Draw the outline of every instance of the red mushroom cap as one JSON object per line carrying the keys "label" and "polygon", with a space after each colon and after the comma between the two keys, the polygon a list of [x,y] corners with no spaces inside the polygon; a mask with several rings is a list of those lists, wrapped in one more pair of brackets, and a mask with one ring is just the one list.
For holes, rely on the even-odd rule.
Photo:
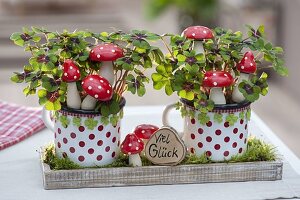
{"label": "red mushroom cap", "polygon": [[66,82],[74,82],[79,80],[80,78],[80,72],[78,67],[74,62],[73,60],[69,59],[67,59],[63,64],[63,71],[62,80]]}
{"label": "red mushroom cap", "polygon": [[183,31],[182,35],[183,35],[189,39],[200,40],[208,39],[212,39],[213,38],[213,34],[211,30],[208,28],[204,26],[190,26]]}
{"label": "red mushroom cap", "polygon": [[131,133],[127,135],[121,145],[121,151],[124,153],[129,155],[134,154],[140,153],[144,148],[144,144],[143,141],[138,138],[134,133]]}
{"label": "red mushroom cap", "polygon": [[104,43],[106,44],[102,44],[98,45],[92,49],[89,56],[90,60],[98,62],[105,61],[114,61],[119,58],[124,56],[124,54],[123,49],[122,49],[116,45],[111,43]]}
{"label": "red mushroom cap", "polygon": [[241,61],[237,64],[237,68],[240,72],[245,73],[251,74],[255,73],[256,69],[256,64],[253,53],[250,51],[249,51],[245,53]]}
{"label": "red mushroom cap", "polygon": [[85,92],[89,95],[101,101],[107,101],[111,99],[113,94],[112,86],[110,84],[107,79],[104,78],[98,75],[89,75],[82,80],[82,87]]}
{"label": "red mushroom cap", "polygon": [[225,71],[207,71],[204,76],[203,82],[203,86],[206,87],[226,87],[231,85],[234,81],[234,80],[231,74]]}
{"label": "red mushroom cap", "polygon": [[140,124],[142,125],[138,125],[134,130],[135,135],[136,134],[138,138],[143,139],[149,139],[153,133],[154,133],[160,128],[154,125],[148,124]]}

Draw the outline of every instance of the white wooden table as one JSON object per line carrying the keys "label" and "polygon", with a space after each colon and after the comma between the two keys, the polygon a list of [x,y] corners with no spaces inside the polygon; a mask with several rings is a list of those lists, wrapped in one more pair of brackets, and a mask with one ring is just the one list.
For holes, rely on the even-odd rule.
{"label": "white wooden table", "polygon": [[[41,171],[39,160],[39,155],[36,151],[42,146],[46,144],[52,140],[53,134],[46,129],[18,144],[4,150],[0,152],[0,199],[3,200],[66,200],[70,199],[75,200],[81,200],[85,199],[90,200],[108,199],[113,200],[118,199],[122,200],[153,199],[172,200],[181,199],[212,199],[217,200],[222,199],[265,199],[288,198],[300,198],[300,161],[289,149],[286,145],[282,143],[270,129],[263,122],[258,116],[253,113],[250,128],[250,133],[266,139],[273,143],[278,149],[284,160],[283,180],[277,181],[253,182],[220,183],[204,184],[174,185],[145,186],[131,187],[95,188],[58,190],[43,190]],[[149,123],[161,125],[161,114],[163,110],[164,106],[153,106],[149,107],[125,107],[125,116],[122,122],[122,132],[123,136],[128,133],[137,125],[143,123]],[[177,130],[181,130],[182,124],[179,114],[174,111],[171,115],[174,125]]]}

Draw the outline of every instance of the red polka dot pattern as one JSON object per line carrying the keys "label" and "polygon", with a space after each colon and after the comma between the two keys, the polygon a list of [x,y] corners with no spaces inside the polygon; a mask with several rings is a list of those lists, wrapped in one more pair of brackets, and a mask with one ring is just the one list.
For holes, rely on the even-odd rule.
{"label": "red polka dot pattern", "polygon": [[230,137],[227,136],[224,138],[224,142],[228,143],[230,141]]}
{"label": "red polka dot pattern", "polygon": [[102,131],[104,129],[103,125],[99,125],[101,126],[98,126],[98,131]]}
{"label": "red polka dot pattern", "polygon": [[99,161],[101,161],[103,157],[102,155],[99,155],[95,158]]}
{"label": "red polka dot pattern", "polygon": [[84,141],[80,141],[79,144],[80,147],[84,147],[85,146],[85,142]]}
{"label": "red polka dot pattern", "polygon": [[64,158],[67,158],[67,153],[65,152],[63,152],[62,155]]}
{"label": "red polka dot pattern", "polygon": [[212,140],[212,137],[208,136],[207,138],[206,136],[206,141],[209,142],[213,141]]}
{"label": "red polka dot pattern", "polygon": [[71,138],[75,139],[76,137],[76,135],[73,131],[70,135]]}
{"label": "red polka dot pattern", "polygon": [[191,119],[191,123],[194,124],[195,124],[195,119],[193,119],[195,118]]}
{"label": "red polka dot pattern", "polygon": [[88,149],[88,153],[91,154],[95,153],[94,152],[94,150],[95,149],[92,148]]}
{"label": "red polka dot pattern", "polygon": [[199,134],[203,134],[204,130],[201,128],[199,128],[198,131]]}
{"label": "red polka dot pattern", "polygon": [[60,133],[61,135],[61,129],[59,127],[57,131],[59,135]]}
{"label": "red polka dot pattern", "polygon": [[59,148],[61,148],[61,143],[59,141],[57,144],[58,149]]}
{"label": "red polka dot pattern", "polygon": [[206,123],[207,128],[208,127],[211,127],[212,126],[212,122],[210,121]]}
{"label": "red polka dot pattern", "polygon": [[76,152],[75,151],[75,148],[74,147],[70,147],[69,151],[72,153]]}
{"label": "red polka dot pattern", "polygon": [[[234,155],[240,154],[241,148],[245,150],[247,143],[247,138],[248,132],[243,129],[247,129],[248,120],[244,119],[239,119],[235,124],[231,125],[226,120],[222,123],[218,123],[212,120],[203,125],[199,123],[192,124],[193,119],[189,119],[190,123],[186,120],[189,132],[185,140],[188,145],[189,152],[194,153],[197,155],[203,155],[204,152],[214,160],[216,158],[220,161],[226,159],[230,159]],[[210,115],[210,119],[213,119],[214,115],[209,113],[207,114]],[[238,114],[234,114],[239,117],[239,112]]]}
{"label": "red polka dot pattern", "polygon": [[106,135],[107,139],[108,138],[111,136],[111,132],[107,132]]}
{"label": "red polka dot pattern", "polygon": [[216,135],[221,135],[222,131],[219,129],[218,128],[215,132]]}
{"label": "red polka dot pattern", "polygon": [[80,127],[78,128],[80,132],[82,132],[86,129],[82,126],[78,126]]}
{"label": "red polka dot pattern", "polygon": [[82,162],[85,160],[85,157],[83,156],[79,156],[78,159],[81,163]]}
{"label": "red polka dot pattern", "polygon": [[92,140],[96,137],[95,136],[94,134],[90,134],[89,137],[90,140]]}
{"label": "red polka dot pattern", "polygon": [[222,147],[218,144],[217,144],[213,147],[217,150],[218,150]]}
{"label": "red polka dot pattern", "polygon": [[103,145],[103,141],[101,140],[100,139],[97,143],[98,146],[102,146]]}
{"label": "red polka dot pattern", "polygon": [[195,136],[192,132],[191,137],[191,139],[195,139]]}
{"label": "red polka dot pattern", "polygon": [[110,150],[110,146],[107,146],[105,149],[106,152],[109,152]]}
{"label": "red polka dot pattern", "polygon": [[115,157],[116,153],[114,151],[112,154],[113,159]]}
{"label": "red polka dot pattern", "polygon": [[242,150],[244,149],[240,148],[239,149],[239,153],[242,153]]}
{"label": "red polka dot pattern", "polygon": [[116,137],[113,137],[112,142],[115,143],[116,141]]}
{"label": "red polka dot pattern", "polygon": [[63,138],[63,143],[65,144],[69,143],[68,142],[67,138]]}

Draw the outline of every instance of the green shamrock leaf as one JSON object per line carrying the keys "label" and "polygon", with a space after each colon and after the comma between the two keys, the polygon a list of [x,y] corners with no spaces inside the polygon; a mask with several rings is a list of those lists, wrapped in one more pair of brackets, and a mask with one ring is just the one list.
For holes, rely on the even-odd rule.
{"label": "green shamrock leaf", "polygon": [[230,115],[226,116],[226,121],[229,122],[229,125],[232,126],[237,122],[238,118],[238,117],[233,114],[228,114]]}
{"label": "green shamrock leaf", "polygon": [[94,118],[87,118],[84,122],[85,125],[88,129],[92,130],[97,126],[98,122],[97,120],[94,120]]}
{"label": "green shamrock leaf", "polygon": [[246,117],[248,121],[250,120],[251,116],[251,109],[248,109],[246,113]]}
{"label": "green shamrock leaf", "polygon": [[81,118],[77,117],[73,117],[73,124],[78,127],[81,126]]}
{"label": "green shamrock leaf", "polygon": [[242,110],[239,114],[239,119],[244,119],[245,117],[245,112],[243,111]]}
{"label": "green shamrock leaf", "polygon": [[214,122],[221,123],[223,122],[223,115],[219,113],[215,113],[214,116]]}
{"label": "green shamrock leaf", "polygon": [[200,123],[200,124],[204,125],[208,122],[210,121],[210,117],[205,113],[199,113],[198,116],[198,120]]}
{"label": "green shamrock leaf", "polygon": [[67,128],[70,122],[70,121],[67,116],[61,115],[59,119],[59,120],[64,128]]}

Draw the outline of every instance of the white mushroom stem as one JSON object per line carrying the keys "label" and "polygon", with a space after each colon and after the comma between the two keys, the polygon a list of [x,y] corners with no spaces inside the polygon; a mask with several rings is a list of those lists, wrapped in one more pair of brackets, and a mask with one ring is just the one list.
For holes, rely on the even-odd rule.
{"label": "white mushroom stem", "polygon": [[78,91],[77,88],[76,82],[69,82],[71,83],[67,83],[67,97],[66,101],[67,105],[68,108],[79,109],[80,109],[81,101],[81,99]]}
{"label": "white mushroom stem", "polygon": [[142,166],[142,162],[139,154],[137,153],[138,154],[133,154],[129,155],[129,164],[133,166],[133,167]]}
{"label": "white mushroom stem", "polygon": [[223,92],[223,88],[221,87],[213,87],[215,88],[211,88],[210,91],[209,99],[213,101],[216,104],[226,104],[226,100]]}
{"label": "white mushroom stem", "polygon": [[232,99],[233,101],[238,103],[244,101],[245,99],[245,98],[241,92],[240,92],[238,87],[240,83],[244,80],[248,81],[249,79],[249,74],[244,73],[240,73],[240,76],[237,83],[236,84],[233,90],[232,97]]}
{"label": "white mushroom stem", "polygon": [[111,85],[113,85],[115,80],[114,80],[115,78],[114,73],[114,69],[113,62],[111,61],[104,61],[103,63],[102,61],[102,66],[100,67],[99,72],[98,74],[108,80]]}
{"label": "white mushroom stem", "polygon": [[202,53],[204,56],[204,51],[203,42],[201,41],[196,41],[195,39],[194,44],[194,49],[196,53],[197,54]]}
{"label": "white mushroom stem", "polygon": [[97,101],[98,100],[93,97],[89,95],[87,95],[84,99],[81,104],[81,109],[86,110],[94,110],[97,102]]}

